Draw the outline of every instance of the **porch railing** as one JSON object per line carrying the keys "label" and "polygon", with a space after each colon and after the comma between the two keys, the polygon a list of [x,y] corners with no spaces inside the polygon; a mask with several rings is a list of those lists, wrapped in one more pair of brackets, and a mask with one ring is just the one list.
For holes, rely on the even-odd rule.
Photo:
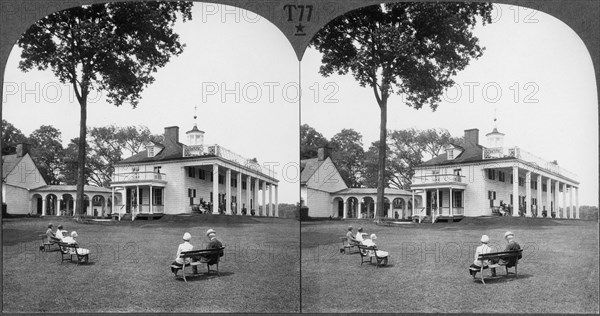
{"label": "porch railing", "polygon": [[464,208],[462,207],[452,207],[452,211],[451,213],[450,207],[439,207],[440,211],[438,215],[446,216],[455,215],[463,215],[464,213]]}
{"label": "porch railing", "polygon": [[137,182],[142,181],[159,180],[166,181],[166,174],[162,173],[154,172],[127,172],[125,173],[119,173],[113,174],[112,182]]}
{"label": "porch railing", "polygon": [[504,158],[509,157],[520,159],[527,162],[532,163],[545,170],[562,175],[566,177],[574,180],[577,176],[573,173],[563,168],[559,167],[557,163],[548,161],[541,158],[521,148],[517,147],[498,147],[494,148],[484,148],[482,155],[482,159]]}
{"label": "porch railing", "polygon": [[429,174],[427,175],[421,175],[417,176],[417,175],[413,176],[412,184],[419,184],[440,183],[445,183],[450,182],[461,183],[465,182],[463,180],[464,176],[453,174]]}

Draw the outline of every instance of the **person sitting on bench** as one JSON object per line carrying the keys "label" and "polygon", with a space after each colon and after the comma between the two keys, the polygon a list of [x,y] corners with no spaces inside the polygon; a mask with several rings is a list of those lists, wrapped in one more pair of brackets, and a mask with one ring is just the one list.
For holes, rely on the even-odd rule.
{"label": "person sitting on bench", "polygon": [[359,226],[358,231],[355,237],[356,241],[359,241],[357,242],[362,243],[364,240],[364,236],[362,236],[367,234],[363,232],[363,228]]}
{"label": "person sitting on bench", "polygon": [[[217,249],[223,247],[222,242],[217,239],[216,235],[216,231],[213,229],[208,229],[206,233],[206,235],[209,239],[210,240],[206,248],[207,249]],[[223,256],[223,255],[222,251],[218,256],[217,258],[216,256],[218,255],[210,255],[204,256],[204,260],[201,260],[201,262],[206,262],[210,264],[213,264],[214,262],[218,262],[218,258]]]}
{"label": "person sitting on bench", "polygon": [[60,241],[62,240],[58,238],[57,238],[54,232],[52,231],[53,225],[54,224],[50,223],[48,224],[48,228],[46,232],[46,235],[48,239],[48,243],[53,244],[51,243],[56,243]]}
{"label": "person sitting on bench", "polygon": [[[375,255],[380,258],[384,258],[383,263],[385,266],[387,263],[387,258],[389,255],[389,253],[385,251],[379,250],[374,251],[369,249],[368,254],[370,257],[375,256]],[[377,237],[374,233],[370,235],[370,238],[366,239],[363,240],[362,244],[368,247],[374,246],[376,247],[377,246],[374,241],[375,239],[376,241]]]}
{"label": "person sitting on bench", "polygon": [[[520,245],[514,240],[514,234],[508,230],[504,235],[504,237],[507,243],[506,247],[503,252],[513,251],[517,251],[521,249]],[[517,257],[506,257],[490,261],[493,263],[498,263],[499,265],[503,265],[509,268],[514,267],[517,262],[517,260],[522,258],[522,254]],[[495,276],[496,274],[495,268],[492,268],[492,276]]]}
{"label": "person sitting on bench", "polygon": [[[193,250],[193,246],[190,242],[191,238],[191,236],[187,231],[183,236],[183,240],[184,242],[179,245],[177,251],[175,261],[171,264],[182,268],[183,268],[184,263],[189,265],[189,259],[183,260],[185,259],[180,258],[181,253],[185,251],[189,251]],[[173,273],[177,273],[177,269],[172,267],[171,269]],[[196,268],[194,265],[193,270],[194,268],[194,273],[196,273]]]}
{"label": "person sitting on bench", "polygon": [[[76,231],[72,231],[70,235],[63,238],[62,241],[63,243],[72,244],[77,244],[79,243],[75,240],[78,236],[77,232]],[[90,253],[91,252],[87,249],[77,247],[77,254],[80,255],[85,255]]]}
{"label": "person sitting on bench", "polygon": [[64,235],[68,232],[65,230],[63,230],[63,225],[61,224],[59,224],[55,233],[55,237],[58,238],[61,242],[64,237]]}
{"label": "person sitting on bench", "polygon": [[490,253],[491,249],[488,245],[489,241],[489,237],[487,235],[483,235],[480,240],[481,244],[481,245],[476,248],[474,260],[469,269],[469,274],[473,276],[474,279],[478,271],[480,271],[481,267],[485,267],[484,268],[488,266],[488,260],[478,260],[479,255],[482,254]]}
{"label": "person sitting on bench", "polygon": [[359,243],[356,239],[353,233],[353,226],[349,226],[348,228],[348,232],[346,233],[346,237],[349,245],[358,245]]}

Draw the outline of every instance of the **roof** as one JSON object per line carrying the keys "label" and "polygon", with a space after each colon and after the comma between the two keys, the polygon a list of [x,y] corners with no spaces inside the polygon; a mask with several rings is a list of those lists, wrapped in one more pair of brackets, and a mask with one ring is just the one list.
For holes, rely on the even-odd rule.
{"label": "roof", "polygon": [[11,155],[2,155],[2,178],[4,178],[10,174],[23,158],[25,156],[19,157],[18,158],[16,153]]}
{"label": "roof", "polygon": [[[348,188],[335,192],[335,194],[353,194],[358,195],[369,194],[377,194],[377,188]],[[385,195],[411,195],[412,193],[408,191],[392,188],[386,188],[385,191]]]}
{"label": "roof", "polygon": [[167,140],[162,144],[158,145],[164,148],[157,154],[153,157],[149,157],[146,149],[132,156],[115,163],[115,165],[123,164],[138,163],[170,160],[183,158],[183,144],[172,140]]}
{"label": "roof", "polygon": [[312,159],[307,159],[301,160],[300,165],[301,170],[300,181],[301,184],[308,182],[313,175],[319,168],[324,161],[325,160],[320,160],[317,158],[310,158]]}
{"label": "roof", "polygon": [[205,132],[198,129],[196,124],[195,123],[191,131],[186,132],[186,134],[192,133],[194,132],[203,133]]}
{"label": "roof", "polygon": [[439,155],[423,163],[420,166],[449,165],[474,162],[483,161],[482,154],[483,156],[483,146],[479,145],[473,145],[469,146],[465,146],[462,152],[452,160],[448,160],[446,153]]}
{"label": "roof", "polygon": [[506,135],[504,134],[499,132],[495,126],[493,130],[493,131],[485,135],[488,136],[493,134]]}
{"label": "roof", "polygon": [[[46,185],[32,190],[32,192],[76,192],[78,186],[74,185]],[[84,185],[84,193],[112,193],[111,189],[96,186]]]}

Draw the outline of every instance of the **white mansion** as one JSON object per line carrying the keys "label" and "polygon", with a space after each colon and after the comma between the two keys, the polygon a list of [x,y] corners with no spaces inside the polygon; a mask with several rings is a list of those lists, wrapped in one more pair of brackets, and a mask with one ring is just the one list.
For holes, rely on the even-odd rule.
{"label": "white mansion", "polygon": [[132,217],[151,217],[156,215],[190,213],[204,205],[206,211],[225,214],[273,216],[278,216],[277,188],[278,182],[274,173],[262,168],[255,159],[247,159],[219,145],[204,145],[204,133],[194,125],[193,129],[187,132],[187,144],[179,143],[179,126],[166,127],[163,143],[148,142],[145,150],[115,164],[115,169],[111,184],[114,204],[112,214],[120,216],[130,213]]}
{"label": "white mansion", "polygon": [[416,167],[411,188],[412,194],[421,196],[425,204],[421,209],[413,208],[413,216],[424,216],[452,218],[458,216],[481,216],[490,215],[502,205],[508,205],[513,209],[512,216],[518,216],[522,213],[529,217],[545,214],[549,217],[554,215],[558,218],[579,218],[579,202],[578,198],[579,182],[574,174],[558,166],[557,162],[548,162],[518,147],[507,148],[503,146],[504,136],[495,127],[491,133],[486,134],[488,147],[480,146],[479,141],[479,131],[475,129],[465,130],[464,146],[452,145],[447,146],[444,153]]}

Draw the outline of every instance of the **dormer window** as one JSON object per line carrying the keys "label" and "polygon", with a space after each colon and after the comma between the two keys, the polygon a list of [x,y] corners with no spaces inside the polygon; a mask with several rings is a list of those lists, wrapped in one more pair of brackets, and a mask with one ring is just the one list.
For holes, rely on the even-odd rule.
{"label": "dormer window", "polygon": [[445,149],[447,156],[447,160],[453,160],[459,155],[460,155],[463,149],[459,146],[451,144],[448,144]]}
{"label": "dormer window", "polygon": [[447,151],[447,154],[448,160],[453,160],[454,158],[454,151],[455,150],[451,149]]}
{"label": "dormer window", "polygon": [[148,146],[147,149],[148,157],[154,157],[155,155],[155,146]]}

